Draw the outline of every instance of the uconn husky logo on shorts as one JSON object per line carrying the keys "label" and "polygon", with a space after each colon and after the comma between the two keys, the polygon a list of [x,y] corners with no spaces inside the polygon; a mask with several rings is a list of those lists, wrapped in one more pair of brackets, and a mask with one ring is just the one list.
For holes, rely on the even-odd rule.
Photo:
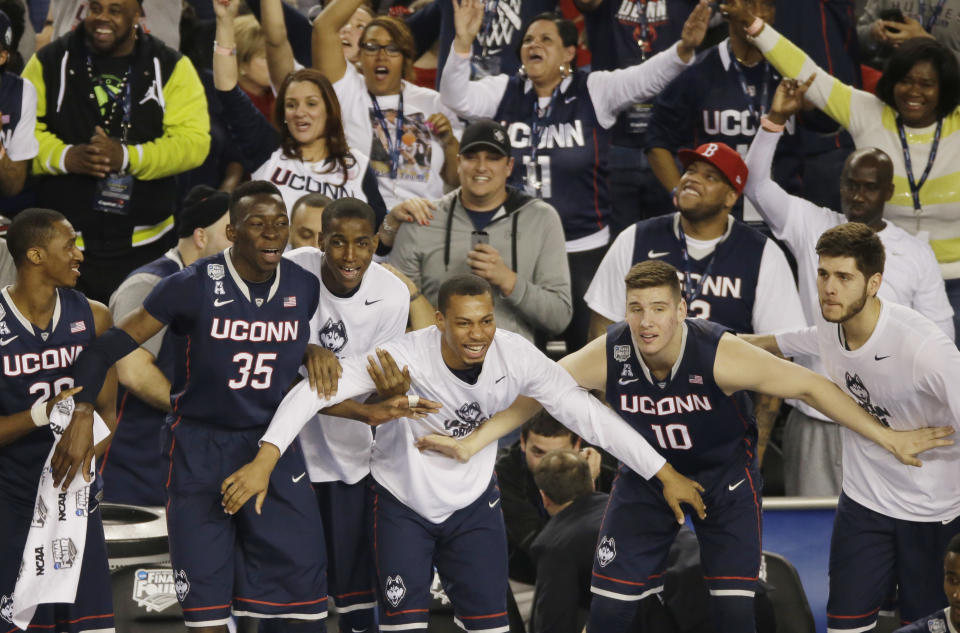
{"label": "uconn husky logo on shorts", "polygon": [[445,427],[451,434],[454,438],[462,438],[471,433],[483,422],[487,419],[483,414],[479,404],[475,401],[463,405],[456,411],[457,419],[449,419],[444,422]]}
{"label": "uconn husky logo on shorts", "polygon": [[182,603],[189,592],[190,586],[185,570],[177,570],[174,576],[174,586],[178,598]]}
{"label": "uconn husky logo on shorts", "polygon": [[606,567],[609,563],[613,561],[616,556],[616,548],[615,539],[612,537],[603,536],[599,544],[597,550],[597,558],[601,567]]}
{"label": "uconn husky logo on shorts", "polygon": [[388,576],[385,583],[385,595],[388,601],[393,607],[397,607],[403,599],[406,593],[406,589],[402,578],[399,574],[395,576]]}
{"label": "uconn husky logo on shorts", "polygon": [[331,316],[326,322],[319,332],[319,339],[322,346],[335,354],[339,353],[345,346],[348,342],[348,338],[345,325],[342,320],[334,321]]}
{"label": "uconn husky logo on shorts", "polygon": [[0,596],[0,617],[9,623],[13,623],[13,596],[2,595],[4,596]]}
{"label": "uconn husky logo on shorts", "polygon": [[845,372],[845,381],[847,389],[861,407],[885,426],[890,427],[887,418],[890,414],[888,410],[876,404],[872,404],[869,392],[864,384],[857,374],[852,375],[848,372]]}

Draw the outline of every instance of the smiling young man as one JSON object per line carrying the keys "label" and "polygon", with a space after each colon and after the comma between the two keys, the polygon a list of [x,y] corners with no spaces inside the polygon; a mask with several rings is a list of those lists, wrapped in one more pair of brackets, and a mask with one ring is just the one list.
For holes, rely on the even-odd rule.
{"label": "smiling young man", "polygon": [[[933,322],[909,308],[877,297],[883,278],[885,252],[879,236],[863,224],[851,222],[827,230],[815,244],[818,256],[817,285],[822,317],[812,328],[770,336],[748,338],[766,349],[786,356],[819,354],[827,376],[886,429],[905,430],[938,424],[960,429],[960,395],[954,385],[960,370],[960,350]],[[943,549],[960,528],[960,447],[940,446],[925,454],[922,469],[910,468],[857,434],[843,430],[843,482],[831,541],[828,631],[872,631],[882,602],[896,586],[901,618],[910,622],[939,608]]]}
{"label": "smiling young man", "polygon": [[951,539],[946,548],[943,564],[944,576],[943,589],[949,606],[923,617],[908,625],[896,630],[894,633],[958,633],[960,629],[960,535],[956,535]]}
{"label": "smiling young man", "polygon": [[[434,563],[460,622],[469,632],[502,633],[508,631],[506,607],[507,581],[507,548],[498,488],[493,477],[496,445],[486,446],[475,458],[462,463],[418,451],[414,440],[434,432],[452,438],[468,437],[522,394],[539,401],[558,419],[592,443],[604,447],[645,477],[658,477],[676,513],[683,501],[703,510],[695,486],[677,473],[617,416],[575,384],[570,376],[519,335],[496,327],[491,285],[475,275],[453,275],[440,288],[436,327],[411,332],[383,346],[399,365],[409,367],[412,384],[411,403],[429,404],[425,416],[379,427],[370,465],[373,483],[372,535],[378,578],[381,630],[426,630]],[[345,359],[336,399],[322,399],[305,387],[295,386],[278,409],[256,459],[226,480],[224,501],[227,511],[234,511],[255,494],[262,504],[273,465],[313,413],[337,400],[375,389],[366,371],[366,358]]]}

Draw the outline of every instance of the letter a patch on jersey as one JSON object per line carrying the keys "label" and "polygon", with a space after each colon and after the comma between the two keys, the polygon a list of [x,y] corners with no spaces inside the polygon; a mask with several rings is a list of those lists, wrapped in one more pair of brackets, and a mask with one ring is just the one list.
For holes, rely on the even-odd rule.
{"label": "letter a patch on jersey", "polygon": [[385,595],[390,604],[395,608],[398,606],[403,599],[406,593],[406,589],[402,578],[399,574],[395,576],[388,576],[385,583]]}
{"label": "letter a patch on jersey", "polygon": [[618,362],[623,362],[629,359],[631,351],[629,345],[615,345],[613,350],[614,354],[614,359]]}
{"label": "letter a patch on jersey", "polygon": [[611,537],[603,536],[599,544],[597,550],[597,558],[601,567],[606,567],[609,563],[613,561],[616,556],[616,552],[615,539]]}

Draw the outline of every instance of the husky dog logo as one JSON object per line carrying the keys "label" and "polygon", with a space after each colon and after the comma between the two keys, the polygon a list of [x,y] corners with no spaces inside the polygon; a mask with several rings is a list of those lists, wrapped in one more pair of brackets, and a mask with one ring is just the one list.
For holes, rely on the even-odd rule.
{"label": "husky dog logo", "polygon": [[319,338],[321,346],[336,354],[344,348],[348,341],[345,325],[342,320],[335,321],[331,318],[329,318],[319,332]]}
{"label": "husky dog logo", "polygon": [[60,538],[52,541],[51,546],[53,553],[55,570],[72,568],[76,560],[78,551],[72,539],[70,538]]}
{"label": "husky dog logo", "polygon": [[9,623],[13,623],[13,605],[14,603],[13,596],[2,595],[0,598],[0,617]]}
{"label": "husky dog logo", "polygon": [[615,361],[620,362],[624,362],[630,358],[630,345],[614,345],[614,357]]}
{"label": "husky dog logo", "polygon": [[191,588],[185,570],[182,569],[175,572],[174,577],[174,585],[177,597],[182,604],[190,589]]}
{"label": "husky dog logo", "polygon": [[456,411],[457,419],[449,419],[445,420],[444,425],[454,438],[461,438],[468,435],[487,419],[483,414],[479,404],[475,401],[464,404]]}
{"label": "husky dog logo", "polygon": [[606,567],[616,556],[616,552],[615,539],[611,537],[603,536],[597,548],[597,555],[598,561],[601,567]]}
{"label": "husky dog logo", "polygon": [[883,425],[889,427],[889,423],[887,417],[891,414],[888,410],[877,404],[872,404],[869,392],[864,384],[857,374],[852,375],[848,372],[845,372],[845,380],[847,389],[862,408],[877,419]]}
{"label": "husky dog logo", "polygon": [[11,333],[9,328],[5,321],[0,321],[0,336],[7,336]]}
{"label": "husky dog logo", "polygon": [[41,528],[45,525],[47,518],[48,508],[42,497],[38,496],[34,514],[31,524],[31,527]]}
{"label": "husky dog logo", "polygon": [[215,281],[219,281],[225,277],[225,270],[223,264],[212,263],[207,264],[207,273],[210,278]]}
{"label": "husky dog logo", "polygon": [[405,596],[406,590],[402,577],[399,574],[395,576],[388,576],[385,585],[385,594],[387,599],[394,608],[396,608]]}

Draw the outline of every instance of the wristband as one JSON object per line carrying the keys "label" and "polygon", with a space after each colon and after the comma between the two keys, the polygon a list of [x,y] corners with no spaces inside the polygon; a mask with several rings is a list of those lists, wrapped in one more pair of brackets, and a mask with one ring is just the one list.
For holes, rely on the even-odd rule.
{"label": "wristband", "polygon": [[745,29],[747,35],[751,37],[756,37],[764,27],[765,23],[760,17],[755,17],[754,21]]}
{"label": "wristband", "polygon": [[772,122],[767,116],[761,117],[761,127],[765,130],[774,133],[778,133],[783,132],[785,128],[785,124],[779,124]]}
{"label": "wristband", "polygon": [[387,234],[394,235],[399,229],[399,225],[394,227],[389,224],[385,218],[381,226],[381,231]]}
{"label": "wristband", "polygon": [[237,52],[236,46],[231,48],[220,45],[218,42],[214,41],[214,54],[226,56],[236,56]]}
{"label": "wristband", "polygon": [[47,401],[40,401],[31,408],[31,418],[35,426],[40,427],[48,426],[50,422],[47,412]]}
{"label": "wristband", "polygon": [[421,296],[422,296],[422,291],[418,290],[416,293],[410,296],[410,301],[411,303],[417,299]]}

